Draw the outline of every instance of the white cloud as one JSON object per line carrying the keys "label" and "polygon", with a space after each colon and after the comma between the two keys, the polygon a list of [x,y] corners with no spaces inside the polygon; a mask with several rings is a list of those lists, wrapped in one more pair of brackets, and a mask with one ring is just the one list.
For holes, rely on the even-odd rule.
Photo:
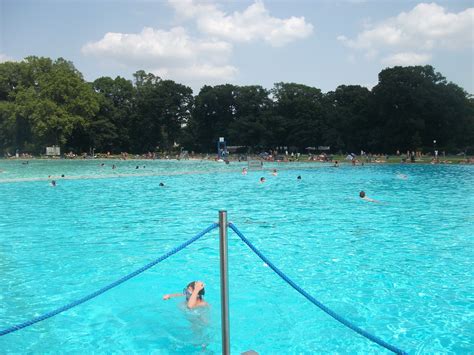
{"label": "white cloud", "polygon": [[402,65],[402,66],[411,65],[416,65],[427,64],[431,59],[431,55],[426,53],[422,54],[411,52],[401,52],[403,53],[398,53],[389,56],[382,59],[382,63],[389,66]]}
{"label": "white cloud", "polygon": [[291,17],[284,19],[273,17],[269,14],[262,1],[257,0],[241,12],[236,11],[229,15],[218,9],[217,4],[197,2],[193,0],[169,0],[169,2],[179,16],[184,19],[195,19],[199,30],[203,33],[214,36],[237,42],[248,42],[262,40],[267,42],[276,47],[284,45],[295,40],[308,37],[313,31],[313,26],[305,21],[305,17]]}
{"label": "white cloud", "polygon": [[175,78],[179,80],[185,80],[191,78],[195,79],[208,80],[214,82],[218,82],[223,78],[231,78],[235,77],[238,71],[236,68],[230,65],[218,66],[204,64],[202,65],[192,65],[188,67],[172,67],[168,68],[164,67],[159,69],[153,72],[161,77],[171,77]]}
{"label": "white cloud", "polygon": [[188,35],[187,31],[181,27],[173,27],[170,31],[158,30],[147,27],[137,34],[117,33],[107,32],[100,41],[86,43],[82,48],[83,54],[95,56],[112,60],[118,63],[162,74],[163,77],[178,80],[192,80],[198,78],[205,80],[206,78],[215,79],[217,74],[223,80],[231,80],[238,71],[227,63],[232,52],[232,45],[226,42],[218,40],[207,40],[194,38]]}
{"label": "white cloud", "polygon": [[0,54],[0,63],[6,62],[15,61],[13,58],[1,53]]}
{"label": "white cloud", "polygon": [[105,34],[100,41],[87,43],[82,49],[82,53],[87,54],[113,57],[121,61],[144,63],[150,62],[155,63],[166,63],[187,62],[204,58],[210,61],[215,62],[226,61],[232,50],[232,46],[228,43],[222,41],[206,40],[201,40],[190,37],[184,28],[180,27],[173,28],[169,31],[157,30],[147,27],[137,34],[115,33],[110,32]]}
{"label": "white cloud", "polygon": [[124,33],[108,32],[101,39],[85,44],[81,50],[84,55],[92,56],[133,69],[143,69],[156,74],[163,78],[176,80],[186,84],[190,83],[199,84],[217,84],[232,81],[238,73],[238,69],[230,64],[233,47],[232,42],[266,41],[273,46],[282,46],[297,39],[309,36],[313,30],[313,26],[305,21],[304,17],[291,17],[283,19],[272,17],[262,2],[258,0],[240,12],[227,14],[219,9],[215,3],[190,0],[168,0],[181,21],[195,21],[201,37],[190,36],[187,30],[180,26],[165,30],[146,27],[139,33]]}
{"label": "white cloud", "polygon": [[392,63],[417,64],[424,63],[432,57],[431,51],[440,50],[452,50],[462,48],[468,48],[474,46],[474,8],[470,8],[458,13],[448,12],[445,8],[434,3],[429,4],[421,3],[408,12],[403,12],[395,17],[389,18],[376,24],[367,24],[364,30],[353,39],[341,35],[336,38],[350,48],[363,51],[367,53],[384,52],[385,56],[382,60],[385,64]]}

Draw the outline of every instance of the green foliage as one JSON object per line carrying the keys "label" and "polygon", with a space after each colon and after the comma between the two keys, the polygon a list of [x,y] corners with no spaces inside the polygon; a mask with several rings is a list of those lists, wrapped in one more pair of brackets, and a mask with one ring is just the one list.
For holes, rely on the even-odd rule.
{"label": "green foliage", "polygon": [[42,151],[46,145],[64,145],[72,133],[75,127],[88,125],[99,109],[99,105],[96,95],[72,64],[59,57],[55,62],[48,58],[27,57],[22,63],[7,63],[1,72],[6,74],[1,76],[0,86],[3,90],[2,96],[7,98],[1,102],[9,102],[8,121],[15,121],[15,137],[6,148],[23,150],[27,147],[37,153]]}
{"label": "green foliage", "polygon": [[226,85],[204,86],[195,97],[189,87],[141,70],[133,74],[133,81],[122,78],[101,77],[90,83],[85,82],[81,74],[72,63],[61,58],[54,61],[49,58],[31,56],[20,62],[0,63],[0,150],[13,153],[16,149],[38,153],[44,152],[44,147],[55,144],[78,153],[94,148],[98,151],[117,153],[123,151],[138,153],[159,150],[170,151],[178,147],[201,152],[214,152],[218,138],[224,135],[230,145],[240,145],[255,151],[281,146],[294,147],[303,152],[307,146],[329,145],[333,151],[348,152],[392,152],[420,149],[431,151],[435,139],[439,150],[468,151],[474,149],[474,99],[458,86],[449,82],[431,66],[394,67],[382,70],[379,75],[379,82],[372,90],[356,85],[341,85],[333,91],[323,94],[320,89],[295,83],[276,83],[270,91],[258,85],[248,86]]}

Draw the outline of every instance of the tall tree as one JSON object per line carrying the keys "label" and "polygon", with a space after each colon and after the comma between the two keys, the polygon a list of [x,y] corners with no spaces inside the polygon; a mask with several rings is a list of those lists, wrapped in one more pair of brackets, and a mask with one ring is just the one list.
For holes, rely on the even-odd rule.
{"label": "tall tree", "polygon": [[235,87],[234,104],[234,119],[229,125],[228,132],[229,140],[234,145],[241,145],[249,147],[262,146],[266,146],[265,133],[265,119],[270,115],[273,104],[269,97],[269,91],[260,86],[241,86]]}
{"label": "tall tree", "polygon": [[382,149],[388,152],[399,150],[423,148],[415,145],[421,143],[424,148],[432,147],[433,140],[437,141],[439,145],[444,147],[456,145],[453,133],[460,130],[467,112],[467,94],[454,84],[448,84],[443,76],[439,73],[435,72],[432,66],[397,67],[385,69],[379,75],[379,82],[373,89],[376,122],[375,120],[374,125],[379,127],[380,136],[376,138]]}
{"label": "tall tree", "polygon": [[350,152],[357,152],[362,149],[367,151],[372,149],[374,143],[370,137],[370,133],[372,129],[370,121],[371,113],[371,93],[367,88],[355,85],[346,86],[341,84],[334,92],[329,92],[324,95],[325,127],[323,142],[337,151]]}
{"label": "tall tree", "polygon": [[140,151],[153,151],[158,147],[165,150],[171,149],[179,140],[182,126],[188,121],[191,113],[193,99],[192,92],[190,88],[170,80],[163,80],[150,73],[139,71],[134,74],[136,87],[136,109],[133,126],[134,140],[134,149]]}
{"label": "tall tree", "polygon": [[285,121],[285,128],[287,132],[286,141],[277,143],[279,145],[284,145],[293,146],[303,150],[308,146],[313,146],[322,142],[324,127],[324,122],[322,102],[322,94],[320,89],[315,88],[300,84],[290,83],[277,83],[271,91],[273,97],[275,102],[274,112],[277,116],[281,116]]}
{"label": "tall tree", "polygon": [[92,84],[93,88],[100,96],[100,109],[96,117],[91,123],[90,132],[92,143],[98,150],[115,152],[130,151],[131,141],[130,133],[132,124],[132,118],[135,107],[135,89],[131,81],[118,76],[114,79],[107,77],[102,77],[95,80]]}
{"label": "tall tree", "polygon": [[19,149],[26,149],[41,152],[44,146],[54,144],[64,146],[75,128],[79,126],[87,126],[98,110],[99,106],[96,95],[83,79],[81,74],[75,69],[72,63],[60,58],[53,62],[50,58],[27,57],[24,62],[19,64],[20,71],[15,72],[22,74],[10,81],[10,88],[14,88],[8,93],[8,101],[13,102],[14,112],[9,111],[10,120],[14,117],[16,129],[15,147]]}
{"label": "tall tree", "polygon": [[204,86],[194,100],[194,108],[190,125],[194,131],[194,137],[196,140],[195,149],[202,151],[214,151],[218,137],[223,136],[227,137],[229,134],[229,127],[235,121],[236,113],[236,97],[237,87],[233,85],[228,84],[224,85],[218,85],[213,87],[209,86]]}

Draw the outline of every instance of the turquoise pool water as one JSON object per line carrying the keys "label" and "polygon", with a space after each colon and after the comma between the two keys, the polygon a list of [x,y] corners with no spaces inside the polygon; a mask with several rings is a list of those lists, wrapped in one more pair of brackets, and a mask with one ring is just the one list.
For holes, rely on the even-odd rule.
{"label": "turquoise pool water", "polygon": [[[230,220],[271,260],[301,286],[322,302],[366,330],[411,353],[474,353],[474,166],[393,165],[334,168],[320,164],[266,165],[280,170],[276,178],[268,171],[240,175],[244,163],[225,164],[193,161],[30,161],[28,165],[15,161],[0,160],[0,329],[27,320],[85,295],[140,267],[188,239],[217,219],[218,209],[227,209]],[[33,326],[0,338],[0,353],[174,353],[219,354],[221,350],[218,255],[218,232],[214,231],[186,249],[130,281],[87,303]],[[262,354],[291,353],[384,353],[383,349],[341,325],[304,299],[276,275],[229,230],[231,345],[233,354],[252,349]],[[212,305],[208,311],[186,311],[179,300],[162,301],[162,294],[181,291],[188,281],[202,279],[206,285],[206,300]],[[358,196],[360,189],[383,204],[363,202]],[[49,186],[47,176],[61,176],[56,187]],[[261,175],[268,179],[263,185],[258,182]]]}

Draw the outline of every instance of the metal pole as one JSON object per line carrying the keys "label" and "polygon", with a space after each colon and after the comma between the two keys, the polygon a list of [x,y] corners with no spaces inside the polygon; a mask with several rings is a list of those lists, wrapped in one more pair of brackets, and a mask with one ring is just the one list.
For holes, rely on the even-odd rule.
{"label": "metal pole", "polygon": [[229,355],[230,353],[229,309],[228,304],[228,258],[227,235],[227,211],[221,210],[219,214],[220,248],[220,273],[221,295],[221,312],[222,334],[222,355]]}

